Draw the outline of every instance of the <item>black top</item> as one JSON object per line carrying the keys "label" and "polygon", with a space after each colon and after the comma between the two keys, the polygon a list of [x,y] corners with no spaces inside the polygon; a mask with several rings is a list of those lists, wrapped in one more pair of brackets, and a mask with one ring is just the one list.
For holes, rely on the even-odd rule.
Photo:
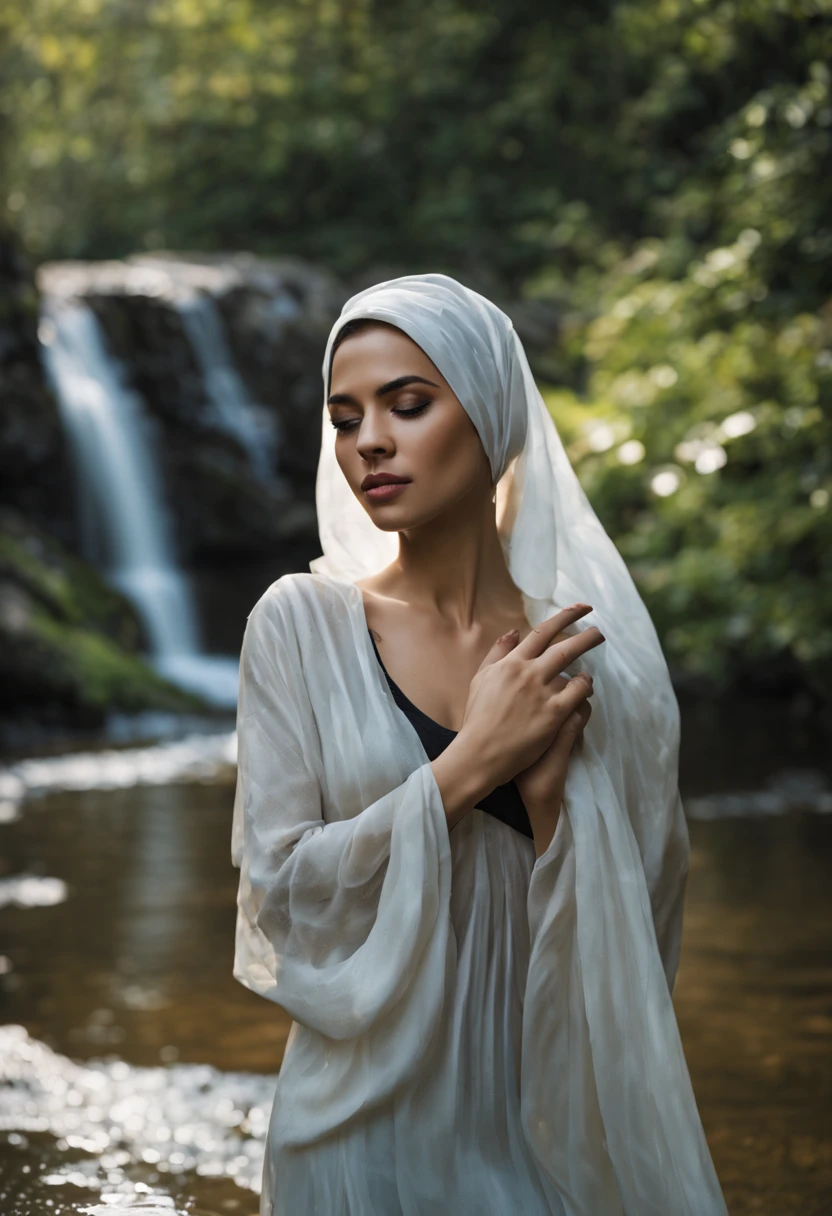
{"label": "black top", "polygon": [[[386,671],[371,631],[368,629],[375,653],[397,705],[411,721],[419,736],[428,758],[432,761],[448,746],[458,733],[441,725],[427,715],[410,701]],[[533,840],[533,834],[523,802],[515,782],[511,780],[498,786],[480,801],[476,806]]]}

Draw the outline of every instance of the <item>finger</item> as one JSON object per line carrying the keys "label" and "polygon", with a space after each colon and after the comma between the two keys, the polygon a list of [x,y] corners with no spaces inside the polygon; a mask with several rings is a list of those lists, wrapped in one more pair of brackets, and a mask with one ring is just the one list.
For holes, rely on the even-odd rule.
{"label": "finger", "polygon": [[572,712],[576,711],[593,692],[593,683],[592,678],[587,672],[582,672],[569,680],[564,689],[553,696],[552,703],[562,724],[566,721]]}
{"label": "finger", "polygon": [[582,740],[584,729],[590,717],[592,710],[589,701],[584,701],[574,710],[568,716],[555,737],[553,749],[561,759],[565,759],[571,752],[578,741]]}
{"label": "finger", "polygon": [[571,749],[574,744],[580,736],[583,729],[584,719],[580,709],[576,709],[567,718],[558,734],[558,740],[563,739],[563,746]]}
{"label": "finger", "polygon": [[579,715],[580,719],[579,737],[582,737],[585,728],[590,718],[592,711],[592,706],[589,700],[585,700],[578,708],[575,712]]}
{"label": "finger", "polygon": [[562,610],[535,627],[531,631],[519,644],[515,652],[525,658],[535,658],[542,654],[551,644],[559,632],[585,615],[592,610],[591,606],[586,604],[576,604]]}
{"label": "finger", "polygon": [[583,727],[583,720],[579,710],[574,710],[566,719],[555,737],[552,747],[552,758],[554,763],[564,764],[568,758],[581,735]]}
{"label": "finger", "polygon": [[516,647],[519,639],[519,630],[513,629],[502,635],[495,641],[482,661],[478,671],[498,661]]}
{"label": "finger", "polygon": [[554,643],[536,660],[539,664],[545,680],[548,681],[560,673],[579,657],[604,642],[606,638],[596,626],[582,630],[561,642]]}

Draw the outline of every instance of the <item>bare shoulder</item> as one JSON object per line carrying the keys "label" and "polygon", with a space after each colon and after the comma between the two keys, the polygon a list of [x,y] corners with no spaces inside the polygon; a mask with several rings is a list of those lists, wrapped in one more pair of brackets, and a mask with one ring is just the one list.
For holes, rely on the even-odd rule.
{"label": "bare shoulder", "polygon": [[355,584],[362,594],[367,625],[376,642],[381,642],[386,627],[398,616],[407,611],[407,605],[398,594],[394,576],[386,569],[375,574],[358,580]]}
{"label": "bare shoulder", "polygon": [[370,575],[355,581],[355,585],[367,596],[379,599],[396,597],[396,572],[389,567]]}

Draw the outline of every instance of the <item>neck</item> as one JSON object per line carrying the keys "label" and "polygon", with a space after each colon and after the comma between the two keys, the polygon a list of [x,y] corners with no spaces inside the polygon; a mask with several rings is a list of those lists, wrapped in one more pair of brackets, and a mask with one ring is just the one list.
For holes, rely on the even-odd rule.
{"label": "neck", "polygon": [[434,611],[463,630],[496,606],[523,613],[523,596],[511,579],[498,534],[495,506],[488,491],[486,497],[479,491],[468,495],[454,505],[453,509],[418,527],[399,533],[399,555],[386,572],[395,580],[396,593],[415,606]]}

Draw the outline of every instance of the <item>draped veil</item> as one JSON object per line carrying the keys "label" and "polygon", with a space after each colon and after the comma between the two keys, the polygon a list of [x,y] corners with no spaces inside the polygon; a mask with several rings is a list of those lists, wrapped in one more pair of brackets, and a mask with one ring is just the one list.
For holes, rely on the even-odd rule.
{"label": "draped veil", "polygon": [[[626,800],[620,809],[628,814],[644,862],[668,984],[672,988],[678,963],[689,844],[677,786],[679,731],[678,706],[655,628],[624,562],[586,497],[532,374],[522,343],[507,315],[481,295],[440,273],[400,277],[367,289],[350,298],[330,334],[322,367],[326,394],[333,341],[347,320],[370,317],[395,325],[415,341],[440,370],[474,423],[490,462],[497,495],[500,536],[513,582],[523,592],[532,625],[562,606],[579,600],[594,605],[584,624],[598,624],[608,641],[581,660],[604,693],[596,697],[590,734],[602,757],[617,765],[626,758]],[[378,530],[354,496],[337,464],[334,431],[325,404],[316,491],[319,532],[323,555],[310,562],[311,570],[354,582],[381,569],[396,557],[397,534]],[[661,889],[657,889],[665,863],[674,867]]]}
{"label": "draped veil", "polygon": [[[598,624],[607,640],[580,661],[595,679],[594,710],[581,747],[571,760],[565,802],[554,838],[532,872],[527,908],[534,941],[527,990],[527,1009],[546,1011],[524,1030],[523,1121],[527,1136],[559,1186],[569,1211],[584,1211],[587,1197],[594,1196],[594,1213],[626,1212],[635,1216],[720,1216],[726,1211],[696,1108],[671,999],[679,957],[689,841],[678,785],[679,709],[655,629],[627,568],[581,488],[510,319],[493,303],[443,273],[399,277],[361,291],[348,300],[330,334],[322,366],[326,399],[333,342],[344,322],[368,317],[395,325],[421,347],[445,378],[469,415],[487,453],[497,494],[498,526],[511,577],[521,592],[532,625],[578,599],[594,606],[583,625]],[[309,564],[312,571],[350,582],[374,573],[396,558],[397,536],[377,529],[354,496],[336,463],[334,430],[324,403],[316,494],[322,555]],[[576,1061],[591,1095],[583,1101],[584,1118],[604,1127],[601,1137],[575,1127],[571,1096],[545,1087],[533,1060],[539,1052],[559,1053],[575,1076]],[[558,963],[568,964],[574,984],[561,983]]]}

